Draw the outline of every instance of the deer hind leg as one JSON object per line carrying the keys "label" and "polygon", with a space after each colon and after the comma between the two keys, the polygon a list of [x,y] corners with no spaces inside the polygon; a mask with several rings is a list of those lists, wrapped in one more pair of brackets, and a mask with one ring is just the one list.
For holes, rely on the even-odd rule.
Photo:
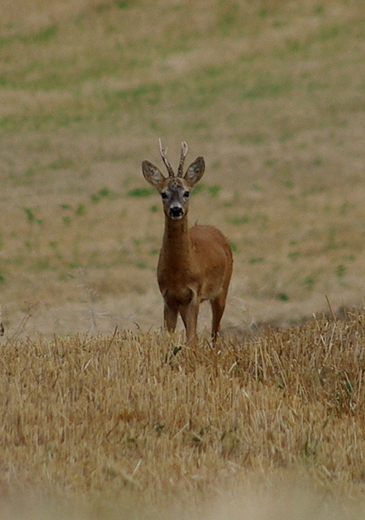
{"label": "deer hind leg", "polygon": [[221,319],[223,315],[225,309],[226,299],[226,294],[224,293],[211,300],[212,316],[212,330],[211,335],[214,344],[219,332]]}
{"label": "deer hind leg", "polygon": [[164,324],[167,330],[171,333],[175,331],[177,321],[178,313],[178,307],[167,303],[165,301],[164,308]]}
{"label": "deer hind leg", "polygon": [[181,306],[180,309],[180,314],[182,318],[186,331],[186,342],[189,347],[195,347],[197,342],[197,324],[199,308],[199,303],[193,300],[189,303]]}

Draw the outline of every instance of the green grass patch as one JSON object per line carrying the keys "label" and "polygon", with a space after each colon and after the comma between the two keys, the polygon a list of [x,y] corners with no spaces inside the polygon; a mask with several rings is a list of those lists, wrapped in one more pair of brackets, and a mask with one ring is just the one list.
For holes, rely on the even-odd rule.
{"label": "green grass patch", "polygon": [[213,198],[217,197],[221,191],[222,187],[218,185],[211,185],[207,187],[207,190],[210,196]]}
{"label": "green grass patch", "polygon": [[[139,188],[134,188],[128,191],[127,194],[128,197],[139,198],[145,198],[155,194],[155,189],[153,188],[148,188],[142,187],[144,188],[137,187]],[[157,211],[157,205],[156,207],[155,205],[151,207],[151,211]]]}
{"label": "green grass patch", "polygon": [[289,297],[287,293],[283,292],[279,292],[278,294],[277,292],[276,298],[280,301],[285,302],[289,301],[290,298]]}
{"label": "green grass patch", "polygon": [[43,223],[43,219],[38,218],[35,213],[35,210],[32,208],[23,208],[23,210],[25,213],[27,217],[27,221],[31,224],[35,223],[40,225]]}
{"label": "green grass patch", "polygon": [[115,195],[114,192],[107,187],[105,187],[99,190],[95,193],[90,196],[92,202],[96,203],[101,201],[101,200]]}

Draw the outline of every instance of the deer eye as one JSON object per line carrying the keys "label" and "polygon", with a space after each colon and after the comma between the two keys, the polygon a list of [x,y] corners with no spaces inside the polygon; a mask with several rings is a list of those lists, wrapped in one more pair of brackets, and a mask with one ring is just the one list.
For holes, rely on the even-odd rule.
{"label": "deer eye", "polygon": [[166,192],[162,192],[161,195],[162,199],[167,199],[167,193]]}
{"label": "deer eye", "polygon": [[184,197],[187,198],[188,198],[190,194],[189,191],[185,191],[184,193]]}

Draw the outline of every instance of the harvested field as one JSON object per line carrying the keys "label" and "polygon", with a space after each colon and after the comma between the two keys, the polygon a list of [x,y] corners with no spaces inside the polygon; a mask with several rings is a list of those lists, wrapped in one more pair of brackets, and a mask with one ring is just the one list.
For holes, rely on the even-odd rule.
{"label": "harvested field", "polygon": [[43,496],[53,495],[81,501],[93,508],[123,507],[131,502],[149,515],[177,504],[194,504],[227,496],[235,503],[249,484],[257,482],[245,499],[250,500],[251,494],[270,495],[277,479],[286,483],[300,501],[302,492],[309,493],[312,485],[331,494],[317,505],[321,514],[335,506],[337,493],[357,504],[363,494],[365,443],[364,419],[365,313],[347,312],[345,319],[317,318],[286,330],[269,328],[250,338],[226,338],[214,349],[204,342],[194,352],[181,345],[179,334],[169,339],[165,335],[124,332],[89,338],[78,336],[72,338],[48,340],[9,341],[2,344],[1,395],[2,425],[0,436],[2,469],[0,485],[5,497],[36,490]]}
{"label": "harvested field", "polygon": [[[4,329],[0,370],[2,410],[0,483],[3,518],[207,518],[358,518],[364,516],[364,305],[365,204],[364,169],[365,118],[364,7],[361,0],[307,0],[220,1],[112,0],[15,0],[2,6],[0,25],[0,152],[2,217],[0,227],[0,314]],[[171,338],[162,332],[162,305],[155,274],[163,227],[161,202],[142,177],[141,163],[145,158],[159,165],[158,138],[162,138],[175,165],[182,140],[189,142],[189,161],[202,154],[207,162],[206,174],[191,196],[189,221],[218,226],[228,237],[234,252],[234,271],[219,345],[214,350],[206,340],[211,311],[203,306],[200,317],[200,342],[197,351],[186,350],[180,330]]]}

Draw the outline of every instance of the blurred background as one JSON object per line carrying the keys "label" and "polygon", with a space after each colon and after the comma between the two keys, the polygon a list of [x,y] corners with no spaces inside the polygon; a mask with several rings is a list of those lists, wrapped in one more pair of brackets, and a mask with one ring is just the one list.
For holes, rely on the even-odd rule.
{"label": "blurred background", "polygon": [[[205,176],[194,192],[190,206],[189,221],[215,225],[227,235],[234,251],[235,267],[222,329],[231,333],[254,330],[260,323],[293,323],[319,312],[362,305],[365,281],[364,260],[365,224],[364,153],[365,131],[365,14],[362,0],[256,0],[154,0],[15,0],[1,3],[0,37],[0,305],[6,336],[45,334],[104,333],[119,328],[150,330],[162,326],[162,299],[157,288],[156,267],[163,229],[163,216],[159,198],[141,175],[141,161],[147,159],[161,166],[157,138],[162,138],[172,164],[177,164],[182,139],[189,143],[188,161],[203,154],[207,165]],[[200,329],[209,326],[210,308],[202,307]]]}

